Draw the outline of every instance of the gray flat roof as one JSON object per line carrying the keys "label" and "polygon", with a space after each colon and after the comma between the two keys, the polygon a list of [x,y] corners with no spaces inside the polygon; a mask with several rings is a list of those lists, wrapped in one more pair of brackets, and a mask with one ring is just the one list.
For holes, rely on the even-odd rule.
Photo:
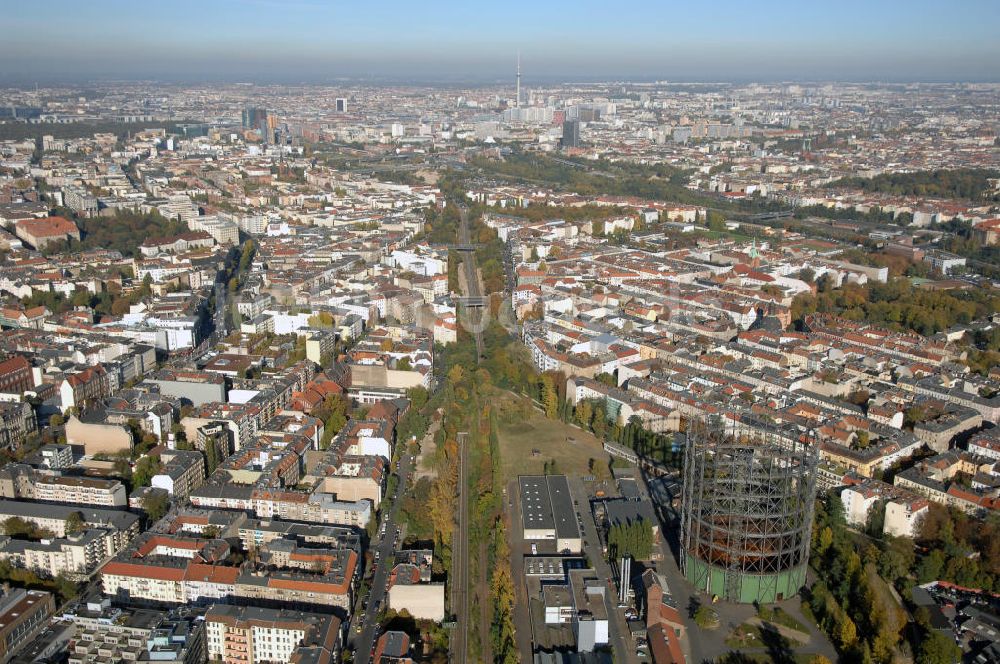
{"label": "gray flat roof", "polygon": [[546,479],[544,476],[523,476],[519,479],[523,529],[527,530],[548,529],[554,529],[555,527]]}
{"label": "gray flat roof", "polygon": [[634,478],[629,477],[627,478],[620,478],[618,481],[619,489],[623,497],[627,499],[636,500],[642,499],[638,484]]}
{"label": "gray flat roof", "polygon": [[547,477],[548,485],[553,517],[555,522],[557,538],[580,538],[580,532],[567,479],[565,475],[553,475]]}
{"label": "gray flat roof", "polygon": [[642,519],[647,521],[650,527],[657,525],[651,502],[623,499],[608,499],[605,503],[607,518],[612,525],[634,523]]}
{"label": "gray flat roof", "polygon": [[0,500],[0,520],[15,516],[28,519],[34,518],[45,519],[60,519],[65,520],[72,512],[80,512],[88,525],[109,524],[120,530],[125,530],[139,520],[139,516],[123,510],[105,509],[96,508],[86,505],[69,505],[45,503],[38,503],[10,500]]}
{"label": "gray flat roof", "polygon": [[385,644],[383,652],[384,656],[401,658],[406,656],[409,650],[408,645],[408,637],[404,632],[396,631],[391,631],[385,633]]}
{"label": "gray flat roof", "polygon": [[519,482],[522,516],[522,526],[526,530],[552,529],[557,538],[581,538],[567,479],[565,475],[551,475],[549,476],[520,476]]}

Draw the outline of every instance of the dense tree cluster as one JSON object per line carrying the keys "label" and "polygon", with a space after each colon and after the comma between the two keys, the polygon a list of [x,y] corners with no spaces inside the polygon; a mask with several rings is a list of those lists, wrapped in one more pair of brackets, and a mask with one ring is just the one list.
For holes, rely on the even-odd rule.
{"label": "dense tree cluster", "polygon": [[969,260],[975,271],[990,279],[1000,279],[1000,245],[984,245],[973,236],[973,227],[970,222],[954,219],[938,226],[935,230],[942,230],[947,233],[939,240],[938,247],[942,250],[962,256]]}
{"label": "dense tree cluster", "polygon": [[564,160],[557,160],[537,154],[514,153],[499,161],[482,158],[472,160],[474,166],[494,176],[558,186],[582,195],[605,195],[636,196],[644,199],[670,201],[685,204],[719,204],[717,198],[687,189],[687,173],[664,164],[648,165],[602,161],[594,162],[581,162],[575,166]]}
{"label": "dense tree cluster", "polygon": [[923,521],[918,540],[926,552],[914,563],[912,571],[918,583],[924,583],[935,580],[945,580],[967,587],[982,588],[1000,593],[1000,517],[992,514],[985,519],[976,518],[959,511],[932,504],[928,514]]}
{"label": "dense tree cluster", "polygon": [[350,409],[350,401],[341,394],[329,395],[311,412],[312,416],[324,422],[324,433],[320,443],[320,449],[326,449],[335,435],[346,425]]}
{"label": "dense tree cluster", "polygon": [[609,559],[614,560],[624,556],[629,556],[636,560],[649,560],[653,550],[653,526],[643,518],[632,522],[612,525],[609,529],[607,538]]}
{"label": "dense tree cluster", "polygon": [[410,391],[411,407],[405,419],[414,413],[420,416],[411,423],[400,422],[401,436],[412,430],[423,434],[428,423],[427,414],[442,410],[441,425],[434,437],[435,449],[430,462],[436,473],[434,478],[421,478],[403,498],[400,507],[403,521],[407,524],[408,538],[433,542],[437,557],[436,570],[450,570],[452,554],[452,538],[457,516],[455,496],[459,493],[458,464],[461,444],[466,447],[466,486],[460,489],[470,496],[467,546],[470,552],[471,611],[474,616],[483,615],[482,625],[470,631],[470,653],[478,658],[504,662],[517,661],[518,654],[514,639],[513,608],[513,584],[509,566],[509,550],[505,549],[507,539],[501,499],[501,456],[493,401],[496,391],[490,371],[477,365],[474,341],[465,334],[459,342],[442,349],[438,370],[443,374],[439,391],[431,397],[423,389]]}
{"label": "dense tree cluster", "polygon": [[53,532],[47,529],[38,527],[32,522],[16,516],[6,519],[3,523],[3,530],[5,535],[15,539],[38,540],[51,538],[55,536]]}
{"label": "dense tree cluster", "polygon": [[[480,389],[490,389],[488,382],[477,387],[475,373],[468,371],[459,364],[452,364],[442,387],[429,407],[441,404],[444,410],[442,425],[435,434],[435,450],[432,461],[437,474],[436,479],[421,478],[402,500],[401,513],[409,534],[417,539],[432,540],[442,568],[447,570],[450,566],[452,545],[451,540],[455,524],[455,497],[458,491],[459,432],[469,430],[473,418],[482,414],[477,402]],[[413,424],[405,424],[406,431],[413,431]],[[422,397],[418,392],[414,396],[419,401]],[[411,406],[411,412],[421,410]]]}
{"label": "dense tree cluster", "polygon": [[493,545],[492,549],[493,571],[491,577],[491,592],[493,620],[491,624],[491,633],[493,660],[496,664],[514,664],[521,661],[515,639],[514,612],[515,595],[510,562],[510,551],[503,527],[503,522],[498,520],[493,532]]}
{"label": "dense tree cluster", "polygon": [[[319,313],[313,315],[308,318],[308,323],[310,327],[325,329],[329,329],[333,327],[335,321],[335,317],[332,313],[325,311],[320,311]],[[302,341],[304,349],[304,337]],[[295,340],[298,342],[299,337]]]}
{"label": "dense tree cluster", "polygon": [[425,476],[418,479],[404,495],[400,503],[400,519],[406,526],[407,536],[417,541],[431,541],[434,537],[433,525],[427,507],[433,483],[431,479]]}
{"label": "dense tree cluster", "polygon": [[953,639],[932,629],[925,609],[915,611],[916,628],[911,632],[903,632],[906,620],[901,608],[889,593],[887,584],[891,584],[907,599],[914,585],[941,580],[994,592],[1000,591],[1000,518],[990,514],[984,520],[933,503],[923,521],[916,548],[913,540],[886,536],[881,533],[882,510],[873,509],[865,529],[866,535],[858,535],[847,528],[841,501],[837,495],[829,495],[818,501],[813,531],[810,563],[819,578],[807,594],[807,605],[820,625],[829,635],[846,662],[891,662],[904,634],[908,635],[917,662],[933,664],[955,661],[958,654]]}
{"label": "dense tree cluster", "polygon": [[169,133],[178,133],[178,127],[183,121],[171,121],[169,122],[131,122],[127,123],[107,122],[86,122],[31,124],[20,122],[6,122],[0,123],[0,141],[34,138],[39,140],[45,135],[50,135],[56,138],[74,139],[79,138],[92,138],[95,133],[113,133],[121,139],[130,134],[153,128],[163,128]]}
{"label": "dense tree cluster", "polygon": [[592,220],[598,220],[619,217],[630,213],[627,209],[615,206],[602,206],[591,204],[579,206],[567,206],[533,205],[510,212],[517,216],[526,218],[531,221],[543,221],[559,219],[570,222],[578,222]]}
{"label": "dense tree cluster", "polygon": [[56,593],[60,601],[67,601],[76,595],[78,591],[78,586],[70,577],[62,573],[52,577],[43,577],[33,571],[15,566],[7,560],[0,560],[0,582],[9,583],[14,586],[37,590],[43,590]]}
{"label": "dense tree cluster", "polygon": [[893,661],[907,621],[905,612],[894,600],[887,584],[880,577],[878,551],[871,547],[859,555],[856,537],[847,530],[842,504],[837,496],[828,496],[825,500],[817,501],[810,563],[820,579],[808,591],[808,608],[834,644],[844,662],[865,662],[888,663]]}
{"label": "dense tree cluster", "polygon": [[67,516],[64,527],[67,534],[74,535],[81,533],[86,529],[86,523],[81,512],[77,511],[73,511]]}
{"label": "dense tree cluster", "polygon": [[791,307],[793,320],[801,322],[806,315],[817,312],[835,314],[851,320],[863,321],[897,330],[905,330],[930,335],[946,330],[957,324],[965,324],[1000,310],[1000,295],[991,289],[973,289],[958,291],[935,291],[915,287],[907,278],[896,278],[884,283],[873,282],[865,285],[847,284],[840,288],[830,288],[821,283],[818,294],[801,294],[795,298]]}
{"label": "dense tree cluster", "polygon": [[[220,278],[227,283],[228,290],[234,294],[239,289],[248,274],[257,250],[256,242],[252,239],[248,239],[239,246],[231,249],[227,258],[227,264],[224,273]],[[238,323],[234,322],[233,327],[238,327]]]}
{"label": "dense tree cluster", "polygon": [[415,238],[433,244],[450,244],[457,241],[459,227],[461,223],[461,216],[457,206],[449,205],[441,209],[430,207],[425,209],[424,217],[425,221],[424,232]]}
{"label": "dense tree cluster", "polygon": [[460,291],[459,270],[462,262],[460,257],[457,252],[453,250],[449,250],[447,260],[447,266],[448,288],[449,292],[456,293]]}
{"label": "dense tree cluster", "polygon": [[929,612],[924,608],[920,608],[915,615],[919,636],[917,641],[916,660],[917,664],[953,664],[961,660],[962,654],[962,649],[951,636],[933,628],[930,623]]}
{"label": "dense tree cluster", "polygon": [[143,499],[142,504],[143,509],[146,513],[148,522],[153,523],[157,521],[165,515],[169,509],[170,505],[170,499],[169,494],[164,491],[149,492]]}
{"label": "dense tree cluster", "polygon": [[150,486],[153,477],[161,472],[163,467],[159,457],[157,456],[144,456],[136,462],[132,475],[132,489],[142,487]]}
{"label": "dense tree cluster", "polygon": [[82,218],[77,221],[81,234],[80,244],[73,243],[68,247],[53,246],[53,251],[81,249],[94,249],[98,248],[118,251],[124,256],[128,257],[138,255],[140,244],[151,238],[169,238],[189,231],[187,225],[181,221],[164,217],[157,212],[143,213],[127,211],[119,211],[112,217],[98,217]]}
{"label": "dense tree cluster", "polygon": [[226,458],[224,450],[220,451],[219,447],[214,440],[208,440],[206,444],[204,452],[206,468],[206,476],[211,475],[221,462]]}
{"label": "dense tree cluster", "polygon": [[407,397],[410,402],[409,408],[399,421],[396,428],[396,439],[399,444],[408,444],[412,439],[417,445],[427,432],[430,424],[429,416],[424,412],[429,400],[429,394],[426,388],[418,386],[407,390]]}
{"label": "dense tree cluster", "polygon": [[[866,192],[903,196],[911,196],[981,200],[984,194],[992,190],[988,180],[1000,177],[1000,171],[984,169],[966,169],[946,170],[945,169],[907,173],[887,173],[868,178],[853,177],[840,179],[829,183],[827,187],[859,189]],[[995,194],[992,200],[1000,200]]]}
{"label": "dense tree cluster", "polygon": [[505,290],[504,244],[493,230],[483,224],[481,220],[481,215],[477,214],[474,218],[472,229],[473,241],[478,243],[476,250],[476,263],[480,273],[484,295]]}

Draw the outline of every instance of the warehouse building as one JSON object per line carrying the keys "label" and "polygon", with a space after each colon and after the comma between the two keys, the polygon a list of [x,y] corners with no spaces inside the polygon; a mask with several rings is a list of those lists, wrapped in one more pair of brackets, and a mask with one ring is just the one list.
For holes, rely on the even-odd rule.
{"label": "warehouse building", "polygon": [[582,539],[567,479],[562,474],[548,476],[520,476],[519,481],[519,488],[522,517],[523,539],[528,540],[554,540],[556,552],[580,553],[582,549]]}

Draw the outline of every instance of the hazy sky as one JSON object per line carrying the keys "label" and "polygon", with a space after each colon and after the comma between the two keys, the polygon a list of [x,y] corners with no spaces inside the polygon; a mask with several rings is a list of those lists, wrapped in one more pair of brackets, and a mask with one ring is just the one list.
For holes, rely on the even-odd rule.
{"label": "hazy sky", "polygon": [[187,80],[323,81],[346,76],[479,81],[511,77],[516,50],[521,50],[525,83],[543,79],[646,78],[681,80],[1000,80],[1000,0],[773,0],[741,1],[607,0],[603,1],[445,0],[0,0],[0,80],[13,81],[136,78]]}

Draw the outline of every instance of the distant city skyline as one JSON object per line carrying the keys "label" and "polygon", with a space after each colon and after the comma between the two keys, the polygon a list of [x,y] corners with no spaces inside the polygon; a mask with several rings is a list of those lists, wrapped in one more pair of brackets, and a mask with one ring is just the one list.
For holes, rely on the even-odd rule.
{"label": "distant city skyline", "polygon": [[139,3],[107,0],[84,3],[55,0],[46,3],[0,3],[6,30],[0,49],[0,81],[12,83],[113,79],[152,79],[174,81],[225,80],[292,82],[329,82],[341,77],[402,80],[480,82],[513,79],[516,53],[521,52],[524,85],[537,81],[617,79],[726,80],[1000,81],[1000,43],[992,32],[1000,16],[1000,3],[982,0],[951,3],[887,0],[875,3],[850,0],[833,4],[768,0],[752,5],[724,0],[707,7],[654,2],[597,3],[592,1],[535,3],[518,0],[484,5],[451,1],[351,3],[298,0],[218,0]]}

